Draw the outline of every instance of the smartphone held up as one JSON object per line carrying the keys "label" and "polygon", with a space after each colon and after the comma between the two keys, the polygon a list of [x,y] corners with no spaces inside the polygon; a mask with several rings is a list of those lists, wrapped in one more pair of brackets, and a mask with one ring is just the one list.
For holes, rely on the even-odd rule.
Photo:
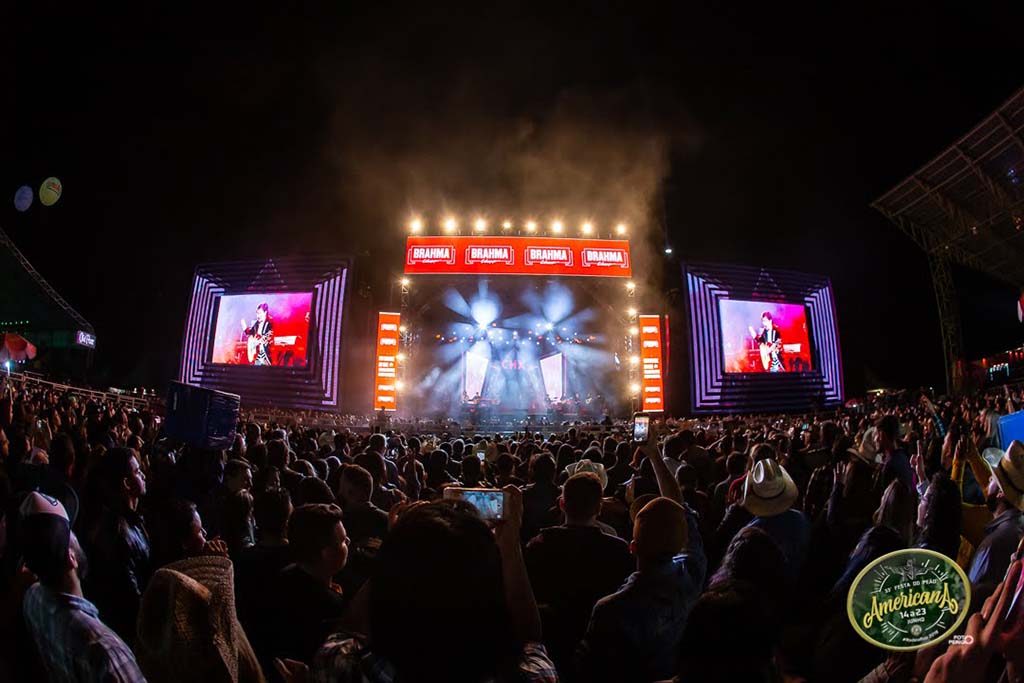
{"label": "smartphone held up", "polygon": [[635,413],[633,421],[633,434],[632,439],[637,444],[644,444],[648,442],[650,433],[650,415],[643,413]]}
{"label": "smartphone held up", "polygon": [[506,518],[507,508],[506,493],[500,489],[449,487],[444,489],[443,494],[444,500],[462,500],[474,506],[483,519],[490,521],[502,520]]}

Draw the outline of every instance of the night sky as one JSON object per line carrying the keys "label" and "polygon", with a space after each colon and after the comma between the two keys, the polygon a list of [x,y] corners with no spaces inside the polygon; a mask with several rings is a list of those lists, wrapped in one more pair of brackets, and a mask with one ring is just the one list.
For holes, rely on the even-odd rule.
{"label": "night sky", "polygon": [[[359,255],[368,281],[398,268],[403,224],[411,212],[507,212],[518,217],[555,209],[609,224],[624,215],[660,246],[663,225],[678,258],[782,267],[830,275],[835,285],[848,394],[870,387],[942,384],[942,353],[926,258],[868,204],[970,129],[1022,85],[1020,17],[997,11],[888,4],[863,15],[762,3],[742,10],[725,3],[642,10],[633,2],[445,7],[437,4],[343,3],[222,7],[208,2],[200,9],[56,7],[26,2],[3,15],[5,98],[0,223],[33,264],[97,328],[98,348],[95,381],[162,386],[176,371],[192,273],[196,263],[327,250]],[[966,332],[971,349],[1020,338],[1010,291],[973,279],[971,298],[985,297],[993,330]],[[16,213],[10,200],[21,183],[35,187],[50,174],[61,178],[65,192],[57,206]]]}

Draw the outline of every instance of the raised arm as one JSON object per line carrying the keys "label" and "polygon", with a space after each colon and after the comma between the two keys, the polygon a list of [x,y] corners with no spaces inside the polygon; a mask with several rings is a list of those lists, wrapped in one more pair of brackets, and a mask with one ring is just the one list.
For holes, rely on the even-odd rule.
{"label": "raised arm", "polygon": [[680,487],[675,477],[666,465],[657,445],[658,432],[652,428],[650,438],[646,444],[639,449],[651,461],[659,487],[660,495],[682,504],[682,496]]}
{"label": "raised arm", "polygon": [[528,576],[523,555],[520,537],[523,505],[521,492],[514,486],[507,486],[502,489],[505,493],[506,511],[506,519],[495,530],[495,536],[500,550],[507,605],[514,633],[522,642],[540,642],[542,637],[541,621],[535,597]]}

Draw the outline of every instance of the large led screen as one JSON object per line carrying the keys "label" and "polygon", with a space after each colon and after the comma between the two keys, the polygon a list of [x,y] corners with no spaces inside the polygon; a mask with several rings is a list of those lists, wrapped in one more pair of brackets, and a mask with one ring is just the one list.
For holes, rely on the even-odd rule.
{"label": "large led screen", "polygon": [[212,364],[247,365],[262,367],[306,367],[307,361],[308,337],[312,296],[311,292],[289,292],[234,295],[224,295],[220,297],[214,329]]}
{"label": "large led screen", "polygon": [[615,296],[624,297],[622,285],[567,278],[498,277],[494,278],[447,278],[428,283],[424,278],[417,283],[416,315],[407,322],[411,334],[420,341],[406,368],[404,402],[414,414],[432,417],[456,417],[472,409],[504,416],[558,414],[564,419],[583,417],[598,419],[605,414],[622,414],[628,386],[618,353],[627,328],[621,317],[622,305],[614,306]]}
{"label": "large led screen", "polygon": [[802,304],[724,299],[719,300],[724,367],[725,373],[779,373],[808,372],[813,370],[806,307]]}

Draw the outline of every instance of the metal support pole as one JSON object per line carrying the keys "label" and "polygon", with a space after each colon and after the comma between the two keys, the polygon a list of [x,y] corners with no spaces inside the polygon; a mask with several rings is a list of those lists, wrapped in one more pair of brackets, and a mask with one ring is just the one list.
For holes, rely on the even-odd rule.
{"label": "metal support pole", "polygon": [[932,251],[928,257],[939,316],[944,355],[947,393],[959,393],[963,389],[962,356],[962,334],[956,290],[952,278],[951,265],[949,259]]}

